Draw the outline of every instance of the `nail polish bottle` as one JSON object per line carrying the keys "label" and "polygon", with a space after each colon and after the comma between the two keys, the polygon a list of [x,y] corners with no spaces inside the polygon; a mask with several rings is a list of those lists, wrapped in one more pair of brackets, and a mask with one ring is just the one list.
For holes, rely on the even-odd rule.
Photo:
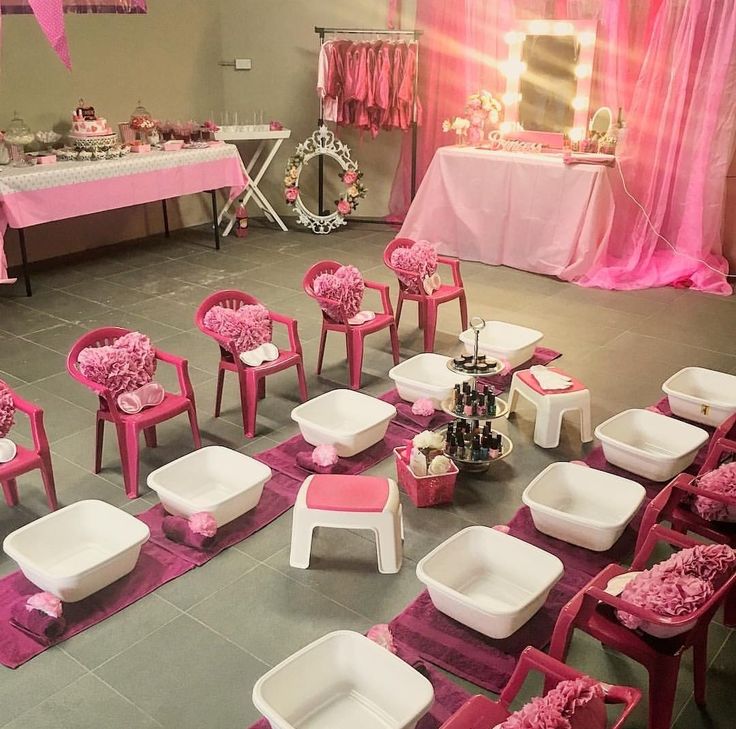
{"label": "nail polish bottle", "polygon": [[480,437],[480,456],[481,460],[489,460],[489,448],[490,436],[486,434],[482,434]]}
{"label": "nail polish bottle", "polygon": [[463,432],[458,432],[456,436],[456,456],[461,459],[465,458],[464,452],[465,450],[465,438]]}
{"label": "nail polish bottle", "polygon": [[446,430],[445,437],[446,441],[450,441],[448,440],[455,435],[455,432],[454,423],[449,423]]}
{"label": "nail polish bottle", "polygon": [[450,457],[454,457],[457,453],[457,443],[456,439],[454,435],[448,436],[446,447],[447,453]]}
{"label": "nail polish bottle", "polygon": [[500,437],[495,434],[490,437],[489,458],[494,459],[498,458],[500,454]]}
{"label": "nail polish bottle", "polygon": [[479,436],[474,436],[472,443],[471,457],[470,460],[475,461],[481,460],[481,447],[480,440]]}
{"label": "nail polish bottle", "polygon": [[454,386],[453,409],[457,413],[459,404],[461,400],[461,387],[459,383]]}
{"label": "nail polish bottle", "polygon": [[473,414],[473,410],[474,404],[471,395],[467,394],[465,398],[464,408],[463,412],[465,416],[470,416]]}
{"label": "nail polish bottle", "polygon": [[472,433],[475,437],[475,435],[479,435],[481,431],[480,424],[479,420],[474,420],[473,423],[473,428]]}
{"label": "nail polish bottle", "polygon": [[496,398],[494,392],[488,392],[486,395],[486,412],[488,416],[496,416]]}
{"label": "nail polish bottle", "polygon": [[470,383],[467,381],[463,383],[462,388],[463,395],[471,394],[471,390]]}
{"label": "nail polish bottle", "polygon": [[482,432],[483,437],[484,436],[490,436],[492,432],[491,429],[491,425],[490,421],[486,421],[484,424]]}

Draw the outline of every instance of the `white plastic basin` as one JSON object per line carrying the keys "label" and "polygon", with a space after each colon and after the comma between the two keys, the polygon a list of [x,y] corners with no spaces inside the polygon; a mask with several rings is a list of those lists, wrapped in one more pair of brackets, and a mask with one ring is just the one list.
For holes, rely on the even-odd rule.
{"label": "white plastic basin", "polygon": [[289,657],[258,680],[253,689],[253,703],[274,729],[411,729],[432,705],[434,696],[431,683],[422,675],[389,651],[360,634],[352,631],[337,631],[326,635]]}
{"label": "white plastic basin", "polygon": [[527,487],[522,496],[522,500],[530,509],[536,529],[547,535],[593,551],[606,551],[614,545],[638,510],[645,496],[645,489],[634,481],[575,463],[553,463],[542,471]]}
{"label": "white plastic basin", "polygon": [[456,384],[468,381],[470,377],[454,373],[447,368],[448,357],[432,353],[421,353],[393,367],[389,372],[389,377],[395,382],[399,395],[402,399],[412,403],[422,398],[428,398],[432,400],[436,410],[441,409],[442,403],[450,397]]}
{"label": "white plastic basin", "polygon": [[396,409],[393,405],[356,391],[345,389],[335,389],[298,406],[292,410],[291,418],[298,423],[303,438],[313,446],[325,444],[335,446],[339,457],[350,457],[368,448],[383,439],[390,422],[396,415]]}
{"label": "white plastic basin", "polygon": [[3,542],[3,550],[16,561],[27,579],[42,590],[53,594],[64,602],[77,602],[100,590],[132,571],[137,562],[141,547],[149,538],[149,529],[142,521],[115,507],[97,500],[82,500],[47,515],[9,534]]}
{"label": "white plastic basin", "polygon": [[170,514],[187,517],[199,512],[211,512],[219,528],[256,507],[260,500],[265,483],[272,477],[271,469],[264,464],[246,455],[222,446],[209,446],[192,452],[152,472],[147,479],[148,486],[157,493],[163,506]]}
{"label": "white plastic basin", "polygon": [[708,433],[703,429],[651,411],[640,409],[630,409],[616,415],[598,426],[594,434],[602,442],[605,459],[614,465],[654,481],[668,481],[692,464],[699,449],[708,439]]}
{"label": "white plastic basin", "polygon": [[667,395],[670,408],[674,414],[689,420],[716,427],[736,412],[736,376],[721,372],[698,367],[687,367],[674,374],[663,384],[662,389]]}
{"label": "white plastic basin", "polygon": [[[488,356],[507,361],[512,369],[526,362],[533,356],[535,348],[543,337],[543,332],[513,324],[499,321],[487,321],[484,329],[480,330],[479,341],[479,352]],[[475,335],[473,329],[468,329],[460,334],[460,341],[464,344],[466,353],[473,353]]]}
{"label": "white plastic basin", "polygon": [[557,557],[512,536],[484,526],[472,526],[457,533],[436,548],[417,564],[417,577],[427,586],[432,601],[437,610],[481,633],[495,639],[503,639],[513,634],[542,607],[550,591],[564,573],[563,564]]}

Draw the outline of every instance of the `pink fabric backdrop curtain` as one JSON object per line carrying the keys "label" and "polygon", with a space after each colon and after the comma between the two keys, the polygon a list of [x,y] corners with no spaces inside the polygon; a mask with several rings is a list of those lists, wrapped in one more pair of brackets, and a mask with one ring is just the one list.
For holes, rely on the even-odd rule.
{"label": "pink fabric backdrop curtain", "polygon": [[638,79],[630,114],[630,125],[619,164],[629,190],[649,214],[653,224],[675,247],[677,254],[650,228],[644,215],[620,188],[616,193],[617,212],[610,238],[602,247],[593,269],[579,282],[584,285],[613,289],[630,289],[679,284],[718,294],[731,294],[731,288],[723,274],[729,268],[722,254],[721,230],[724,216],[726,174],[733,155],[736,136],[736,3],[707,0],[664,0],[654,25],[651,42]]}
{"label": "pink fabric backdrop curtain", "polygon": [[[599,19],[596,70],[591,102],[593,106],[604,104],[629,109],[635,80],[640,66],[650,4],[636,0],[462,0],[450,3],[443,0],[417,0],[416,27],[425,31],[420,44],[420,91],[424,112],[418,152],[418,180],[422,179],[437,148],[452,141],[440,131],[442,120],[461,111],[469,94],[483,87],[498,95],[505,91],[505,78],[499,71],[499,63],[507,57],[508,47],[503,38],[517,18]],[[390,199],[390,220],[402,220],[410,203],[410,170],[411,148],[405,139]]]}

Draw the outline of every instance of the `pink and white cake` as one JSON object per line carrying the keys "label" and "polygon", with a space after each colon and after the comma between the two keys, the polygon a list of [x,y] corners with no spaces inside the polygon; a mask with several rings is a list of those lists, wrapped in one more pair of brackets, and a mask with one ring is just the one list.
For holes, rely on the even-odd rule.
{"label": "pink and white cake", "polygon": [[75,111],[73,115],[72,128],[72,136],[82,138],[99,137],[113,134],[113,130],[108,124],[106,118],[96,116],[94,107],[90,106],[84,106],[84,101],[80,99],[80,104]]}
{"label": "pink and white cake", "polygon": [[117,135],[108,124],[105,118],[97,116],[94,107],[85,105],[85,101],[80,99],[78,106],[72,114],[72,128],[69,135],[77,149],[94,152],[107,150],[117,143]]}

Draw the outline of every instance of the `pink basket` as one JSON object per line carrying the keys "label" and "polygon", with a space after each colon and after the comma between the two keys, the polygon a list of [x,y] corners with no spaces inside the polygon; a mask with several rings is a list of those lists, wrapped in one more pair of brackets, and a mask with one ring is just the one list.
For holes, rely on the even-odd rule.
{"label": "pink basket", "polygon": [[457,466],[453,462],[450,472],[440,475],[416,476],[410,469],[408,465],[402,458],[405,447],[394,448],[398,483],[417,507],[425,507],[448,503],[452,503],[458,470]]}

